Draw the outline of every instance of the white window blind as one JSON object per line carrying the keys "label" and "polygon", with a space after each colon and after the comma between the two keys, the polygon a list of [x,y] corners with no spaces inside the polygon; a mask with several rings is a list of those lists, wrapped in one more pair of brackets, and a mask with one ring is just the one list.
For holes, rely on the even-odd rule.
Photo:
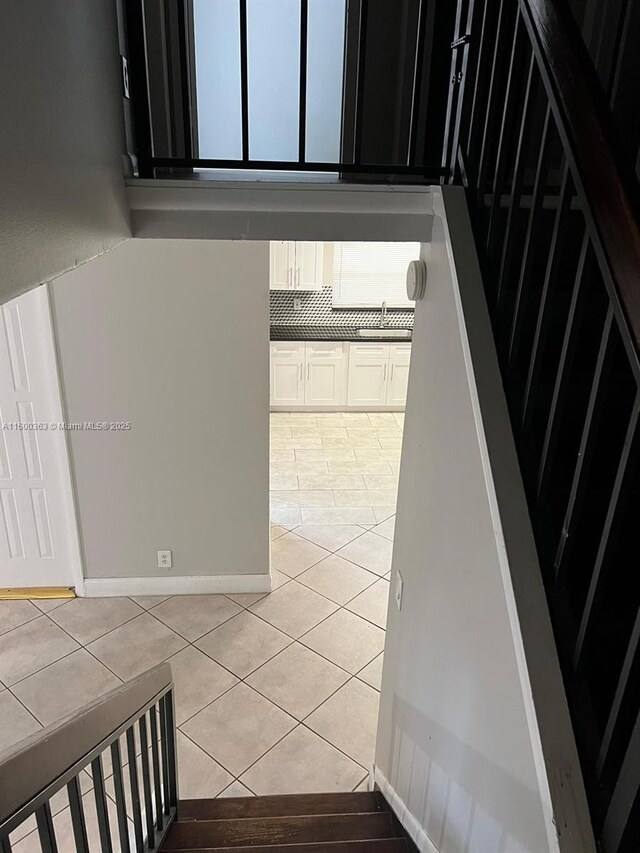
{"label": "white window blind", "polygon": [[386,300],[388,307],[413,307],[414,303],[407,299],[406,290],[406,275],[409,262],[420,257],[420,243],[378,242],[336,242],[334,246],[332,302],[335,307],[378,307]]}

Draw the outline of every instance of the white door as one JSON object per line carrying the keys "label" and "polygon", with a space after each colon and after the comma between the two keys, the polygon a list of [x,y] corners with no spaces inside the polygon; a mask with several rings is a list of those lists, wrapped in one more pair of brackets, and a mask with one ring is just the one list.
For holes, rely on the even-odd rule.
{"label": "white door", "polygon": [[334,407],[345,405],[346,401],[345,385],[344,380],[346,361],[343,343],[330,342],[307,342],[306,351],[305,405]]}
{"label": "white door", "polygon": [[0,493],[0,587],[75,586],[81,592],[82,577],[65,433],[55,427],[63,421],[47,292],[45,285],[0,306]]}
{"label": "white door", "polygon": [[303,290],[322,290],[323,282],[323,242],[295,242],[295,288]]}
{"label": "white door", "polygon": [[394,407],[404,407],[406,403],[410,361],[411,345],[407,344],[404,345],[390,345],[390,351],[388,381],[386,405]]}
{"label": "white door", "polygon": [[386,405],[389,362],[389,344],[351,344],[349,355],[349,372],[347,402],[348,406],[382,406]]}
{"label": "white door", "polygon": [[279,290],[293,289],[294,285],[295,245],[292,241],[270,241],[270,289]]}
{"label": "white door", "polygon": [[304,405],[304,365],[305,343],[283,343],[271,343],[271,406],[299,406]]}

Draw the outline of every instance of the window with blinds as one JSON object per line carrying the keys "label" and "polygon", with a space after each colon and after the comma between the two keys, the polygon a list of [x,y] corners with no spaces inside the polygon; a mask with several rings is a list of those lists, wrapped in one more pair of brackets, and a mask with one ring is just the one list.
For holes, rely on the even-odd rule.
{"label": "window with blinds", "polygon": [[385,300],[389,307],[414,307],[414,302],[408,300],[406,293],[406,273],[410,261],[420,257],[420,243],[374,242],[336,242],[334,246],[332,292],[333,307],[380,307]]}

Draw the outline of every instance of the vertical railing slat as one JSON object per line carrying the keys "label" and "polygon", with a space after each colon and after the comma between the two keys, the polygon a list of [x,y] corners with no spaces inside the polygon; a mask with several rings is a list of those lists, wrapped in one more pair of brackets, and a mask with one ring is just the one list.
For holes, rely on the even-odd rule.
{"label": "vertical railing slat", "polygon": [[[567,219],[571,207],[572,189],[572,182],[568,164],[565,163],[560,185],[558,200],[551,241],[548,248],[548,255],[533,341],[523,396],[521,420],[523,431],[528,429],[532,416],[540,371],[544,354],[544,346],[547,332],[551,319],[551,296],[560,272],[563,255],[562,247]],[[579,273],[574,280],[574,288],[578,287],[581,280],[582,266],[587,254],[583,254],[578,266]],[[573,316],[570,312],[568,323],[573,322]],[[587,246],[583,244],[583,253],[587,252]],[[543,456],[547,453],[544,449]]]}
{"label": "vertical railing slat", "polygon": [[637,393],[627,428],[601,536],[595,563],[591,576],[587,597],[580,622],[573,657],[574,670],[580,670],[593,642],[595,625],[609,569],[610,561],[617,544],[617,534],[630,492],[634,484],[633,479],[636,472],[636,463],[640,445],[638,424],[640,415],[640,392]]}
{"label": "vertical railing slat", "polygon": [[420,84],[422,77],[424,66],[426,31],[426,7],[427,0],[418,0],[414,66],[410,117],[406,164],[415,166],[417,155],[418,133],[418,123],[416,119],[419,107],[419,99],[421,92]]}
{"label": "vertical railing slat", "polygon": [[121,849],[122,853],[129,853],[130,849],[128,824],[122,766],[120,742],[117,738],[111,745],[111,754],[115,796],[119,836]]}
{"label": "vertical railing slat", "polygon": [[164,814],[169,815],[171,806],[170,799],[169,770],[169,758],[167,742],[167,732],[165,702],[164,696],[159,699],[160,733],[161,738],[160,743],[162,771],[163,799]]}
{"label": "vertical railing slat", "polygon": [[503,193],[508,171],[508,160],[511,149],[511,139],[517,112],[520,106],[519,100],[521,77],[523,67],[522,58],[525,33],[519,10],[516,15],[515,27],[504,104],[500,126],[499,139],[492,182],[488,229],[485,245],[486,257],[494,259],[497,246],[498,232],[497,228]]}
{"label": "vertical railing slat", "polygon": [[149,764],[149,748],[146,724],[146,717],[144,714],[139,721],[139,732],[141,748],[141,763],[142,771],[143,793],[145,805],[145,815],[147,831],[147,836],[150,847],[155,836],[155,828],[154,823]]}
{"label": "vertical railing slat", "polygon": [[471,31],[472,41],[471,49],[475,52],[475,79],[473,83],[473,93],[469,99],[470,103],[467,124],[467,144],[465,152],[466,161],[465,166],[472,186],[477,187],[478,175],[478,155],[480,148],[480,135],[482,131],[482,123],[479,118],[485,99],[488,104],[489,94],[487,75],[491,72],[491,57],[492,53],[489,47],[494,30],[493,24],[497,14],[497,9],[495,5],[488,3],[480,3],[477,7],[482,13],[482,22],[480,26],[480,37],[478,38],[475,26]]}
{"label": "vertical railing slat", "polygon": [[35,814],[39,839],[41,847],[42,853],[57,853],[58,849],[57,844],[50,805],[48,801],[37,809]]}
{"label": "vertical railing slat", "polygon": [[[458,97],[456,106],[449,165],[449,175],[452,183],[457,172],[457,165],[463,121],[463,116],[468,113],[468,103],[466,95],[467,80],[471,69],[471,45],[468,40],[459,50],[463,51],[458,86]],[[465,28],[466,32],[459,35],[464,36],[472,33],[476,4],[475,0],[469,0],[469,4]]]}
{"label": "vertical railing slat", "polygon": [[187,41],[187,0],[181,0],[177,12],[177,27],[179,58],[180,88],[181,112],[183,139],[184,157],[190,160],[193,156],[193,143],[192,118],[190,67],[189,63]]}
{"label": "vertical railing slat", "polygon": [[[543,496],[554,456],[565,404],[570,387],[572,371],[586,298],[586,292],[590,271],[587,262],[591,257],[591,246],[589,237],[585,234],[575,279],[548,415],[541,453],[539,458],[536,482],[536,493],[538,501]],[[545,322],[547,301],[543,290],[543,295],[532,355],[522,408],[521,426],[523,433],[527,430],[533,415],[535,396],[537,389],[537,376],[542,358],[541,331]]]}
{"label": "vertical railing slat", "polygon": [[478,167],[477,187],[480,204],[484,203],[483,198],[492,158],[491,153],[493,135],[500,103],[499,98],[500,80],[502,72],[502,58],[508,44],[507,28],[505,24],[507,17],[508,0],[500,0],[496,33],[487,100],[487,105],[484,122]]}
{"label": "vertical railing slat", "polygon": [[247,0],[239,0],[240,53],[241,99],[241,129],[242,151],[242,160],[245,164],[249,162],[249,125],[248,82],[248,35],[247,12]]}
{"label": "vertical railing slat", "polygon": [[158,741],[157,709],[154,704],[149,711],[150,718],[151,738],[152,764],[154,786],[156,817],[156,829],[161,832],[164,826],[162,794],[162,789],[160,773],[160,762]]}
{"label": "vertical railing slat", "polygon": [[169,791],[170,805],[174,808],[178,808],[178,789],[177,766],[176,737],[174,695],[173,688],[164,695],[167,744],[167,753],[169,777]]}
{"label": "vertical railing slat", "polygon": [[143,837],[140,794],[139,788],[135,742],[135,734],[133,725],[127,729],[126,736],[129,778],[131,798],[132,813],[137,851],[142,851],[144,842]]}
{"label": "vertical railing slat", "polygon": [[575,532],[575,526],[579,518],[589,477],[598,432],[607,396],[608,382],[614,356],[616,340],[614,332],[613,311],[609,308],[605,321],[585,418],[560,540],[554,562],[556,582],[562,585]]}
{"label": "vertical railing slat", "polygon": [[612,703],[599,750],[597,761],[597,772],[601,779],[607,776],[609,765],[616,759],[620,744],[617,734],[623,712],[624,707],[628,698],[628,691],[640,683],[640,608],[639,606],[636,616]]}
{"label": "vertical railing slat", "polygon": [[308,4],[309,0],[300,0],[301,4],[300,29],[299,70],[299,133],[298,158],[301,164],[306,163],[306,126],[307,104],[308,28]]}
{"label": "vertical railing slat", "polygon": [[108,812],[107,807],[107,801],[101,755],[98,755],[91,763],[92,774],[94,786],[94,797],[95,801],[99,834],[102,853],[112,853],[112,844]]}
{"label": "vertical railing slat", "polygon": [[78,776],[74,776],[67,784],[67,791],[69,802],[73,833],[75,842],[76,853],[89,853],[89,846],[81,790]]}
{"label": "vertical railing slat", "polygon": [[527,75],[527,79],[519,133],[518,138],[506,225],[495,300],[498,312],[502,309],[504,301],[507,281],[509,277],[515,248],[514,233],[516,216],[520,214],[523,181],[524,161],[524,153],[532,131],[533,108],[535,104],[533,94],[535,82],[534,74],[535,66],[533,53],[531,53]]}
{"label": "vertical railing slat", "polygon": [[[453,137],[454,115],[456,111],[456,106],[460,99],[460,88],[457,82],[459,55],[457,50],[452,50],[450,69],[449,97],[447,103],[443,139],[442,166],[446,167],[455,158],[454,149],[455,145]],[[464,0],[457,0],[456,13],[454,29],[454,38],[458,39],[462,34],[462,27]],[[453,181],[453,177],[451,173],[448,180]]]}
{"label": "vertical railing slat", "polygon": [[524,306],[529,288],[537,244],[539,224],[546,184],[547,159],[549,151],[550,107],[547,103],[534,182],[531,207],[520,265],[515,304],[509,336],[509,343],[507,361],[510,366],[518,353],[524,315]]}
{"label": "vertical railing slat", "polygon": [[623,841],[636,842],[635,846],[624,847],[630,851],[637,849],[637,838],[625,838],[629,824],[638,805],[638,799],[640,788],[640,715],[637,716],[622,765],[606,814],[601,832],[602,850],[615,852],[620,851]]}
{"label": "vertical railing slat", "polygon": [[360,10],[358,40],[358,51],[355,118],[354,135],[353,161],[356,165],[362,163],[362,138],[364,107],[364,90],[367,40],[368,8],[368,0],[360,0]]}

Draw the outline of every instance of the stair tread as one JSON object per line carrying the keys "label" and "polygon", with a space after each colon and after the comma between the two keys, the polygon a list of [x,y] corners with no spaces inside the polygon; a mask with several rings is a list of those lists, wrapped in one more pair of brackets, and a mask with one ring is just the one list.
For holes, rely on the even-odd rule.
{"label": "stair tread", "polygon": [[228,819],[179,821],[173,824],[166,838],[163,850],[191,850],[231,847],[254,847],[284,844],[318,843],[396,838],[401,834],[396,820],[392,813],[383,810],[371,813],[334,814]]}
{"label": "stair tread", "polygon": [[[230,851],[234,853],[321,853],[325,851],[332,853],[383,853],[407,853],[409,848],[406,838],[386,838],[384,839],[368,839],[328,842],[314,842],[286,844],[221,847],[203,847],[190,849],[189,853],[226,853]],[[175,848],[166,846],[166,841],[161,848],[162,853],[181,853],[182,848]]]}
{"label": "stair tread", "polygon": [[266,817],[281,817],[303,815],[340,814],[388,811],[387,804],[377,792],[346,792],[340,793],[301,794],[209,799],[194,799],[181,801],[179,805],[179,821],[194,820],[213,820],[237,818]]}

